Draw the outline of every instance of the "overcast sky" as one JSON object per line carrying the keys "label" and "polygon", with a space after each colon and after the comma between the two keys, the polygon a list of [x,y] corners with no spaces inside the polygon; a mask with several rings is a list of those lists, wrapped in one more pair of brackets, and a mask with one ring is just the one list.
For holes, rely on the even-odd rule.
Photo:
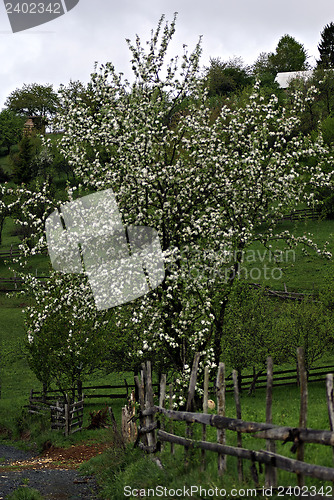
{"label": "overcast sky", "polygon": [[320,40],[320,33],[325,25],[334,20],[334,0],[204,0],[123,0],[119,1],[105,0],[80,0],[77,6],[63,16],[39,27],[12,34],[4,3],[0,1],[0,109],[10,92],[28,83],[53,84],[56,90],[61,83],[66,84],[72,79],[87,82],[96,62],[102,63],[109,61],[113,62],[117,71],[122,71],[129,78],[131,74],[129,63],[130,56],[125,39],[133,39],[137,33],[145,40],[149,39],[151,29],[155,27],[161,15],[165,14],[167,20],[172,20],[174,12],[179,12],[175,37],[172,48],[173,54],[182,53],[182,46],[185,42],[190,49],[196,45],[199,35],[203,36],[202,66],[208,65],[210,57],[219,57],[225,60],[239,55],[247,64],[252,64],[261,52],[269,52],[274,50],[281,36],[287,33],[303,44],[310,57],[309,62],[313,65],[318,55],[317,46]]}

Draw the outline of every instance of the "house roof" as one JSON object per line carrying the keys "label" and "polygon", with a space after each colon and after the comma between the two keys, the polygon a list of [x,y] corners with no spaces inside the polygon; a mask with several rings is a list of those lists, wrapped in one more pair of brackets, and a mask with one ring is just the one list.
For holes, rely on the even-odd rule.
{"label": "house roof", "polygon": [[304,80],[310,78],[313,74],[313,70],[309,70],[307,71],[282,72],[278,73],[277,74],[275,80],[279,85],[281,89],[287,89],[290,83],[293,79],[299,78]]}

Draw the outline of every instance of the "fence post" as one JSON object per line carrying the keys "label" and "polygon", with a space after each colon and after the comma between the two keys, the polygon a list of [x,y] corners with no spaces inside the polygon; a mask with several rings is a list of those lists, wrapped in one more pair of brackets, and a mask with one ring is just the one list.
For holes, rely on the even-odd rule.
{"label": "fence post", "polygon": [[[334,403],[333,382],[333,374],[327,374],[326,377],[326,384],[327,402],[330,428],[333,433],[334,427]],[[334,446],[333,449],[333,463],[334,461]]]}
{"label": "fence post", "polygon": [[[204,376],[203,398],[203,413],[207,413],[208,411],[208,397],[209,375],[209,370],[208,366],[205,367]],[[201,463],[201,470],[204,471],[205,469],[205,451],[203,448],[201,451],[202,460]],[[202,440],[205,441],[206,439],[206,426],[204,423],[202,426]]]}
{"label": "fence post", "polygon": [[[169,385],[169,410],[172,410],[173,408],[173,385],[171,382]],[[172,418],[171,420],[170,418],[169,431],[172,435],[174,432],[174,426]],[[175,450],[174,447],[174,443],[171,442],[170,445],[170,450],[172,455],[174,455]]]}
{"label": "fence post", "polygon": [[[134,379],[138,389],[138,395],[140,407],[140,416],[139,420],[140,424],[139,426],[139,430],[145,426],[146,419],[142,414],[145,409],[145,404],[144,377],[144,371],[141,371],[141,379],[139,382],[139,377],[135,375]],[[143,445],[147,445],[147,435],[145,434],[141,437]]]}
{"label": "fence post", "polygon": [[[58,431],[58,425],[57,425],[60,421],[61,420],[60,415],[61,415],[59,411],[58,412],[58,408],[60,408],[60,403],[57,399],[56,404],[55,419],[56,426],[55,427]],[[51,412],[51,419],[52,417],[52,410]]]}
{"label": "fence post", "polygon": [[[272,399],[273,377],[273,361],[271,357],[267,357],[267,378],[266,401],[266,423],[272,424]],[[265,472],[265,486],[268,488],[272,487],[276,487],[277,479],[277,472],[276,468],[271,465],[267,465]],[[266,439],[266,447],[267,451],[274,453],[276,448],[274,440]]]}
{"label": "fence post", "polygon": [[[237,419],[241,419],[241,408],[239,391],[238,382],[238,374],[236,370],[233,370],[232,375],[233,379],[234,391],[234,396],[235,400],[236,408]],[[243,466],[242,459],[238,457],[238,474],[239,481],[240,483],[243,479]],[[242,448],[242,436],[240,432],[237,432],[237,444],[238,448]]]}
{"label": "fence post", "polygon": [[[216,383],[217,399],[217,414],[220,416],[225,416],[225,363],[219,363]],[[221,476],[226,468],[226,455],[218,454],[218,474]],[[225,444],[225,429],[217,429],[217,440],[219,444]]]}
{"label": "fence post", "polygon": [[194,359],[190,379],[186,409],[187,412],[194,411],[194,403],[195,389],[196,385],[198,368],[200,356],[200,353],[196,353]]}
{"label": "fence post", "polygon": [[119,432],[117,427],[117,423],[113,412],[112,407],[108,407],[108,410],[112,424],[112,425],[114,436],[116,439],[116,444],[121,446],[124,450],[125,447],[125,444],[122,436]]}
{"label": "fence post", "polygon": [[[163,408],[165,407],[166,387],[166,381],[167,377],[166,374],[161,374],[160,386],[159,405],[159,406]],[[161,428],[163,431],[165,427],[164,422],[164,417],[162,417],[161,422]]]}
{"label": "fence post", "polygon": [[[305,363],[304,350],[301,346],[297,350],[298,370],[299,374],[300,392],[301,396],[300,405],[300,409],[299,428],[306,428],[307,418],[308,391],[307,384],[307,376],[305,368]],[[297,459],[304,462],[304,454],[305,448],[305,444],[299,441],[297,449]],[[300,487],[304,486],[304,477],[302,473],[297,473],[298,485]]]}
{"label": "fence post", "polygon": [[69,435],[70,423],[70,417],[69,410],[70,406],[67,401],[64,406],[65,424],[65,429],[64,433],[66,437],[67,436]]}
{"label": "fence post", "polygon": [[[146,377],[145,406],[145,410],[152,409],[154,405],[153,394],[152,381],[151,362],[147,360],[146,367]],[[147,434],[148,447],[152,447],[152,451],[156,446],[156,440],[155,431],[153,430]],[[154,415],[149,415],[146,420],[147,425],[149,426],[154,423]]]}
{"label": "fence post", "polygon": [[[194,405],[195,390],[196,386],[198,368],[200,356],[200,353],[196,353],[193,362],[189,385],[188,396],[186,406],[186,412],[191,412],[195,410]],[[192,437],[192,424],[187,422],[186,427],[186,438],[191,439]],[[185,465],[189,464],[188,463],[188,458],[189,448],[185,446]]]}

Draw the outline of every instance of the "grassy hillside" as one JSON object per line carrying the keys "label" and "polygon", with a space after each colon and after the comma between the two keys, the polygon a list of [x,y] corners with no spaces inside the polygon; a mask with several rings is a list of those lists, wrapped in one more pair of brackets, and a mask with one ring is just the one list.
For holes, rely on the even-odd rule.
{"label": "grassy hillside", "polygon": [[[303,253],[303,245],[290,249],[283,250],[286,246],[283,241],[273,241],[271,250],[266,250],[262,245],[255,243],[245,251],[244,258],[242,276],[247,276],[249,281],[257,282],[276,290],[284,290],[285,283],[289,291],[316,291],[322,288],[326,277],[334,275],[334,260],[329,260],[319,255],[312,249],[305,247],[307,254]],[[327,241],[328,243],[327,250],[334,254],[334,220],[324,220],[318,221],[307,220],[303,221],[278,223],[279,231],[289,231],[296,236],[306,236],[311,239],[322,249]]]}

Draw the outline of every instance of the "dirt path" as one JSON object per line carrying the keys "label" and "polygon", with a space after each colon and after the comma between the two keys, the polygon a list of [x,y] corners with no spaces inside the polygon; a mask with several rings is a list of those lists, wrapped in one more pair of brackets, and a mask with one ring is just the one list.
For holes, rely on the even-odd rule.
{"label": "dirt path", "polygon": [[5,499],[11,493],[21,486],[26,486],[37,489],[46,500],[74,500],[81,499],[94,500],[99,498],[97,486],[93,477],[81,477],[76,470],[79,464],[102,452],[106,445],[86,444],[71,447],[67,449],[52,447],[38,457],[10,446],[0,445],[0,500]]}

